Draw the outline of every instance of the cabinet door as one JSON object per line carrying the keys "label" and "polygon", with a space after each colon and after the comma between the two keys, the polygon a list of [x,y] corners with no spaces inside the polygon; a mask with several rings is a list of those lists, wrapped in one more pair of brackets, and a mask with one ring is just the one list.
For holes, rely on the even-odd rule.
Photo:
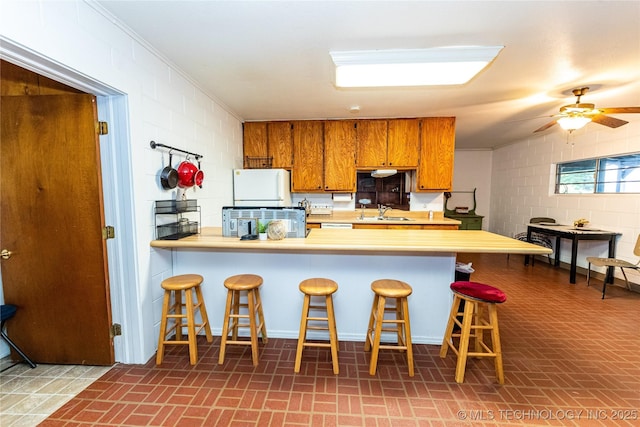
{"label": "cabinet door", "polygon": [[247,157],[267,157],[267,122],[245,122],[243,125],[243,141],[244,167],[248,168],[249,166],[247,161]]}
{"label": "cabinet door", "polygon": [[344,121],[324,121],[324,191],[341,191],[356,192],[356,169],[355,165],[356,133],[355,122],[348,120]]}
{"label": "cabinet door", "polygon": [[274,168],[278,168],[291,169],[293,160],[292,149],[292,124],[289,122],[271,122],[267,124],[267,148],[268,156],[273,157],[272,166]]}
{"label": "cabinet door", "polygon": [[387,160],[387,165],[393,167],[409,167],[414,168],[418,166],[420,142],[420,123],[419,119],[394,119],[388,121],[388,137]]}
{"label": "cabinet door", "polygon": [[323,152],[324,148],[323,139],[323,121],[297,121],[293,123],[293,157],[292,180],[292,191],[297,192],[314,192],[323,191]]}
{"label": "cabinet door", "polygon": [[440,117],[438,118],[426,118],[422,119],[421,133],[421,140],[420,163],[417,172],[417,191],[451,191],[453,174],[455,135],[455,117]]}
{"label": "cabinet door", "polygon": [[374,168],[387,166],[387,139],[388,133],[387,120],[359,120],[357,123],[356,133],[357,137],[357,152],[356,159],[358,167],[369,167]]}

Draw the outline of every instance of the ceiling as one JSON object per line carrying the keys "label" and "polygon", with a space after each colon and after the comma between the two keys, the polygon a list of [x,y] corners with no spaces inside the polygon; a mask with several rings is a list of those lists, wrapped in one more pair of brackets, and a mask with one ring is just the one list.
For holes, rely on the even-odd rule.
{"label": "ceiling", "polygon": [[[571,89],[590,85],[591,91],[581,100],[602,107],[640,106],[640,1],[265,1],[98,1],[114,16],[242,120],[280,120],[389,117],[457,116],[456,148],[469,149],[493,148],[532,136],[534,130],[548,122],[561,106],[575,102]],[[328,52],[335,50],[414,49],[454,45],[505,45],[493,63],[468,83],[460,86],[362,89],[337,89],[333,83],[333,64]],[[615,116],[628,121],[640,120],[640,114],[623,114]],[[557,125],[541,135],[564,132]],[[360,106],[359,114],[350,112],[351,106]],[[590,122],[587,127],[606,128]]]}

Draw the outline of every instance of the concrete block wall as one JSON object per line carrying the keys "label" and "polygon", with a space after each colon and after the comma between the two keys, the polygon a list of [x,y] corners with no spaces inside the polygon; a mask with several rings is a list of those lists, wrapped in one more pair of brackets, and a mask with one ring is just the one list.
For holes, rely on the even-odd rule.
{"label": "concrete block wall", "polygon": [[[557,127],[543,135],[531,138],[494,150],[491,185],[491,218],[488,231],[510,236],[525,230],[530,217],[541,216],[551,217],[564,224],[572,224],[575,219],[584,218],[590,220],[590,226],[622,233],[617,242],[617,257],[633,262],[637,261],[633,248],[640,230],[640,194],[580,194],[562,195],[554,194],[555,164],[562,162],[629,153],[640,152],[640,119],[626,114],[624,119],[631,122],[615,130],[593,123],[578,131],[568,134]],[[581,241],[579,245],[578,266],[587,268],[586,256],[607,256],[607,242]],[[570,262],[570,242],[563,240],[561,247],[561,261]],[[633,272],[628,276],[631,282],[640,283],[640,274]],[[617,268],[616,277],[623,277]]]}
{"label": "concrete block wall", "polygon": [[[125,171],[127,177],[116,186],[113,203],[119,206],[130,205],[130,228],[117,235],[133,246],[125,262],[130,262],[134,271],[132,282],[118,283],[117,274],[111,276],[111,292],[118,295],[111,303],[124,305],[113,310],[127,314],[123,326],[124,337],[115,338],[127,342],[129,346],[120,350],[116,343],[116,361],[128,363],[144,363],[154,354],[157,344],[161,297],[160,281],[174,272],[171,251],[150,249],[149,243],[156,236],[153,209],[155,200],[176,198],[176,191],[162,190],[158,175],[169,158],[158,149],[152,150],[149,144],[151,140],[203,155],[202,168],[205,174],[203,189],[189,190],[186,197],[198,199],[202,208],[202,226],[219,226],[221,222],[221,206],[232,203],[232,169],[242,165],[242,121],[211,94],[206,93],[169,61],[115,20],[95,2],[75,1],[60,2],[3,0],[0,16],[0,42],[4,59],[19,57],[32,65],[31,70],[38,72],[41,63],[46,70],[40,73],[51,77],[52,72],[101,88],[98,94],[105,98],[116,98],[122,108],[113,114],[122,114],[117,123],[110,126],[111,143],[126,147],[113,159],[102,159],[117,164],[116,170]],[[103,180],[117,179],[107,173],[103,175]],[[174,164],[185,159],[174,156]],[[123,266],[114,266],[114,272]]]}

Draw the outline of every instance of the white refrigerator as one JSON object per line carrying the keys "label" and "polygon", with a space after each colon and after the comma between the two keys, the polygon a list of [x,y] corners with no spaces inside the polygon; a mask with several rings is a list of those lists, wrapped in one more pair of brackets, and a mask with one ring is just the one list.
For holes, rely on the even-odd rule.
{"label": "white refrigerator", "polygon": [[283,169],[234,169],[233,174],[234,196],[234,206],[259,207],[287,207],[291,206],[290,178],[290,172]]}

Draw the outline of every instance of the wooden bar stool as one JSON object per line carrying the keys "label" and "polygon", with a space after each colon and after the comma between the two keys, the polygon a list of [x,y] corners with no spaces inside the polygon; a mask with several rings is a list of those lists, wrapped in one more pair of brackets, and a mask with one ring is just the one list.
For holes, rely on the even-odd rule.
{"label": "wooden bar stool", "polygon": [[[227,344],[250,345],[252,350],[252,359],[254,367],[258,365],[258,334],[261,334],[263,343],[267,343],[267,335],[260,296],[259,289],[263,282],[262,276],[250,274],[242,274],[229,277],[224,281],[224,285],[228,290],[223,325],[219,358],[219,364],[223,364]],[[250,332],[250,340],[238,340],[238,330],[240,327],[249,328]],[[247,292],[247,303],[240,303],[241,292]],[[247,309],[247,314],[240,314],[240,309]],[[248,319],[248,323],[240,323],[240,319]],[[229,339],[230,331],[233,336]]]}
{"label": "wooden bar stool", "polygon": [[[164,296],[158,348],[156,360],[156,364],[162,364],[165,345],[188,345],[191,365],[197,363],[197,344],[196,337],[198,333],[204,329],[208,343],[213,341],[207,314],[200,286],[203,281],[203,276],[195,274],[185,274],[171,277],[162,281],[161,285],[164,290]],[[195,313],[199,308],[202,321],[199,325],[195,323]],[[182,339],[182,328],[187,327],[188,341]],[[175,340],[167,339],[167,335],[175,330]],[[168,320],[175,319],[174,324],[170,326]],[[182,301],[182,294],[183,290],[185,295],[185,302]],[[169,304],[173,293],[174,303]],[[195,302],[193,296],[194,291],[196,296]],[[182,320],[186,318],[186,325]]]}
{"label": "wooden bar stool", "polygon": [[[300,291],[304,294],[304,298],[296,356],[294,372],[297,373],[300,371],[301,360],[304,347],[330,347],[334,374],[339,374],[338,355],[338,342],[332,296],[337,290],[338,286],[336,282],[332,280],[323,278],[312,278],[302,281],[299,285]],[[308,329],[315,330],[329,330],[329,342],[310,342],[306,340],[306,334]],[[324,297],[324,305],[311,305],[311,296]],[[326,310],[326,317],[309,316],[310,310]],[[327,322],[327,327],[317,325],[316,322]],[[311,325],[307,325],[309,321],[315,322]]]}
{"label": "wooden bar stool", "polygon": [[[365,351],[372,350],[369,375],[375,375],[377,367],[379,349],[389,349],[406,350],[408,367],[410,377],[414,377],[414,365],[411,336],[408,302],[407,298],[412,292],[411,286],[402,281],[387,279],[372,281],[371,288],[374,293],[374,298],[371,311],[365,344]],[[381,344],[380,341],[382,332],[395,332],[397,336],[397,344]],[[395,319],[385,319],[385,312],[395,312]],[[387,307],[386,302],[387,298],[395,299],[395,306]],[[383,324],[395,324],[394,328],[385,328]]]}
{"label": "wooden bar stool", "polygon": [[[440,353],[440,358],[445,358],[450,347],[457,356],[455,379],[458,384],[463,382],[468,357],[494,357],[496,375],[499,383],[504,385],[504,375],[500,342],[496,304],[506,301],[506,295],[501,290],[485,284],[474,282],[460,281],[452,283],[450,287],[454,294],[454,298]],[[484,340],[484,330],[491,330],[491,348]],[[468,352],[471,337],[475,338],[474,351]],[[483,307],[487,307],[488,319],[484,317]],[[459,332],[454,333],[454,324],[460,328]],[[457,348],[454,343],[454,338],[458,338],[459,343]],[[464,309],[460,313],[460,306],[464,301]],[[462,320],[457,319],[462,314]]]}

